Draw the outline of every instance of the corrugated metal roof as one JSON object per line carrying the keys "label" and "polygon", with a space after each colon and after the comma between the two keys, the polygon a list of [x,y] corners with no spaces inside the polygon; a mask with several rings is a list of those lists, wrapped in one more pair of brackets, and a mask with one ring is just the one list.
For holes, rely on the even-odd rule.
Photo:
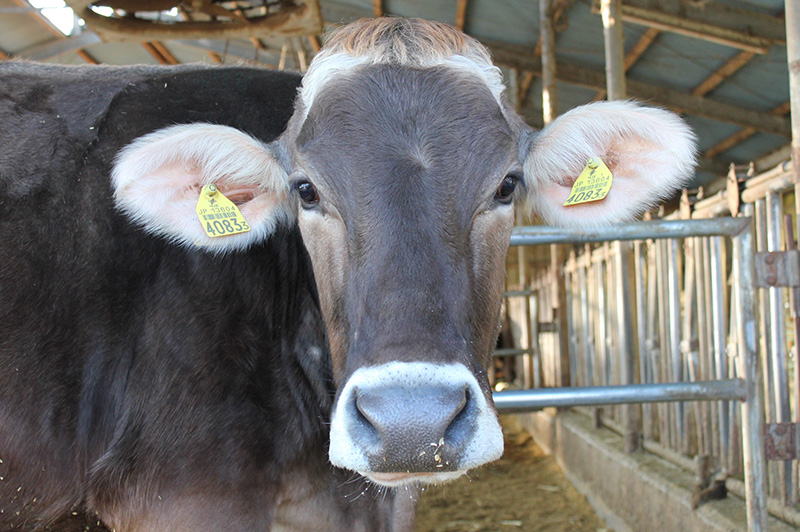
{"label": "corrugated metal roof", "polygon": [[[674,98],[684,98],[696,91],[684,116],[698,134],[701,153],[713,155],[703,163],[706,170],[698,172],[696,184],[706,183],[722,174],[729,163],[749,163],[786,146],[789,142],[786,127],[788,123],[788,72],[785,43],[772,42],[765,53],[744,53],[735,47],[661,30],[628,70],[629,85],[642,84],[652,103],[679,108]],[[89,61],[117,65],[158,63],[154,53],[135,43],[98,42],[89,29],[82,35],[63,37],[23,0],[0,0],[0,51],[11,57],[32,57],[49,62],[80,64]],[[589,0],[562,0],[563,15],[558,21],[556,56],[558,64],[572,69],[557,83],[560,113],[597,98],[602,85],[596,78],[604,70],[603,22]],[[506,61],[504,71],[508,80],[512,67],[538,66],[533,51],[539,36],[539,4],[528,0],[467,0],[464,31],[491,45],[503,48]],[[784,3],[779,0],[659,0],[623,0],[655,11],[691,19],[701,13],[731,8],[745,11],[720,20],[719,25],[738,26],[742,34],[759,33],[764,24],[779,32]],[[268,38],[256,43],[247,39],[216,40],[206,39],[162,41],[163,49],[178,62],[230,62],[243,61],[275,68],[280,62],[284,38]],[[396,15],[421,17],[455,24],[458,0],[432,2],[428,0],[382,0],[382,11]],[[327,24],[344,23],[362,17],[373,17],[375,2],[368,0],[320,0],[321,13]],[[534,124],[541,120],[540,75],[535,70],[522,113]],[[646,26],[625,22],[624,29],[625,50],[629,53],[649,31]],[[718,69],[736,60],[738,66],[714,87],[700,90]],[[300,65],[296,55],[288,52],[284,67],[296,70]],[[748,123],[766,117],[773,122],[747,132]],[[310,43],[294,39],[290,44],[312,54]]]}

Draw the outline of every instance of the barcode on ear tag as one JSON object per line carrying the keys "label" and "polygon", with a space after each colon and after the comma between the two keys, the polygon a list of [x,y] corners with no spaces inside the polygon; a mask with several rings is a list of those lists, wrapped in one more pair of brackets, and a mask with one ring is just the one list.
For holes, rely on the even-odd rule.
{"label": "barcode on ear tag", "polygon": [[250,227],[236,205],[219,191],[215,185],[211,184],[202,188],[196,207],[196,214],[206,234],[210,237],[222,237],[250,231]]}
{"label": "barcode on ear tag", "polygon": [[571,206],[589,202],[598,201],[604,199],[607,195],[611,187],[613,177],[611,172],[600,157],[592,157],[587,162],[585,167],[573,184],[569,197],[563,204],[563,206]]}

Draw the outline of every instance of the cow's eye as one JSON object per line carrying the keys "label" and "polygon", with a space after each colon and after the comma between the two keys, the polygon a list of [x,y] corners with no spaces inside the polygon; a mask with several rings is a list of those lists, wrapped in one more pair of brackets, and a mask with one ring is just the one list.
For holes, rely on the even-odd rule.
{"label": "cow's eye", "polygon": [[308,181],[301,181],[295,184],[295,188],[300,199],[304,207],[309,208],[315,206],[319,201],[319,195],[316,189],[312,183]]}
{"label": "cow's eye", "polygon": [[519,181],[519,177],[512,174],[510,174],[505,177],[496,191],[495,198],[498,202],[505,203],[510,203],[513,194]]}

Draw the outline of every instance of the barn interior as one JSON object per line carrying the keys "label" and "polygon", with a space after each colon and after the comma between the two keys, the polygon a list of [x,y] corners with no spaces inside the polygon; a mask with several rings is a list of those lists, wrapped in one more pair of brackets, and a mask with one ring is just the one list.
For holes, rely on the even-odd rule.
{"label": "barn interior", "polygon": [[[27,60],[70,65],[102,65],[215,63],[304,71],[323,42],[326,31],[359,18],[389,15],[419,17],[453,24],[485,44],[504,73],[508,98],[530,125],[538,129],[573,107],[599,100],[630,99],[678,112],[698,136],[698,166],[689,188],[646,215],[641,223],[584,232],[544,228],[521,212],[508,257],[504,317],[493,369],[499,408],[510,413],[553,455],[566,475],[615,530],[790,530],[800,526],[800,375],[796,340],[800,331],[800,263],[797,248],[800,171],[792,162],[792,145],[800,148],[800,0],[759,0],[355,0],[0,0],[0,60]],[[721,484],[729,496],[717,501]]]}

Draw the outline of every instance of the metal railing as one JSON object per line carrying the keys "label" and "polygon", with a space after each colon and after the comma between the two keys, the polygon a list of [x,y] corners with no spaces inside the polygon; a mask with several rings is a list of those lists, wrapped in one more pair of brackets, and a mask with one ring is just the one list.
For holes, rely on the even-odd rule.
{"label": "metal railing", "polygon": [[[527,360],[520,381],[545,387],[495,393],[495,403],[500,411],[530,411],[550,406],[619,405],[602,410],[602,416],[621,426],[627,450],[635,449],[643,437],[686,455],[699,453],[717,457],[719,466],[733,473],[743,469],[750,531],[766,530],[765,456],[762,429],[764,421],[763,384],[758,347],[757,301],[752,217],[689,220],[661,220],[580,231],[535,227],[516,228],[510,245],[570,244],[573,250],[564,269],[567,292],[568,323],[561,333],[569,335],[569,387],[554,388],[566,374],[551,334],[538,332],[539,325],[546,323],[553,304],[553,276],[547,271],[532,280],[533,295],[516,296],[528,301],[518,309],[529,311],[521,319],[530,322],[530,342],[518,356]],[[703,261],[690,264],[679,243],[696,243],[703,252]],[[691,276],[708,273],[717,280],[710,285],[694,283],[691,294],[680,288]],[[701,318],[696,308],[717,308]],[[729,241],[731,249],[730,268],[725,257]],[[732,290],[727,290],[727,278],[732,280]]]}

